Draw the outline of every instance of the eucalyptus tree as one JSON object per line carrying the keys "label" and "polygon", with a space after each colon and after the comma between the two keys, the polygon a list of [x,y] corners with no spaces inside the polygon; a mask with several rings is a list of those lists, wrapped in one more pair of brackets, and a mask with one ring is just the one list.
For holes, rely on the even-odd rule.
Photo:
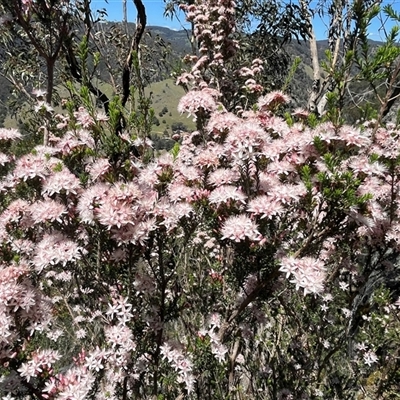
{"label": "eucalyptus tree", "polygon": [[62,55],[65,44],[72,36],[76,5],[69,1],[46,1],[42,0],[28,1],[19,1],[1,0],[0,7],[3,23],[1,27],[1,41],[3,64],[3,74],[17,87],[28,94],[28,88],[24,83],[37,86],[44,86],[46,94],[45,99],[48,104],[52,103],[54,88],[55,69],[56,63]]}
{"label": "eucalyptus tree", "polygon": [[[382,6],[382,0],[353,1],[347,0],[320,1],[315,8],[311,10],[311,0],[301,0],[300,4],[303,17],[308,23],[308,31],[313,73],[313,83],[310,93],[308,105],[309,110],[320,116],[333,112],[337,121],[344,118],[344,108],[359,109],[358,114],[366,119],[375,117],[379,125],[392,108],[399,95],[400,51],[398,46],[400,17],[390,5]],[[327,30],[328,48],[325,53],[325,59],[321,61],[317,48],[317,41],[312,22],[313,17],[322,18],[327,21]],[[381,42],[374,43],[370,40],[371,26],[373,22],[380,24]],[[375,104],[371,105],[372,98]]]}
{"label": "eucalyptus tree", "polygon": [[[12,85],[16,93],[24,95],[24,101],[18,100],[21,105],[28,99],[32,105],[34,97],[38,96],[43,102],[44,112],[49,111],[53,105],[59,104],[56,80],[70,82],[68,89],[73,92],[78,87],[86,87],[88,91],[104,108],[108,115],[110,99],[100,88],[99,82],[92,81],[101,58],[97,42],[98,24],[103,21],[106,14],[105,10],[95,10],[90,0],[42,0],[22,1],[0,0],[0,16],[3,23],[0,28],[0,56],[2,60],[2,68],[1,72]],[[130,85],[134,58],[139,52],[139,46],[146,24],[146,15],[142,0],[133,0],[138,12],[138,19],[131,43],[126,46],[122,55],[122,69],[120,90],[122,107],[126,104],[130,95]],[[43,141],[47,144],[47,134]]]}

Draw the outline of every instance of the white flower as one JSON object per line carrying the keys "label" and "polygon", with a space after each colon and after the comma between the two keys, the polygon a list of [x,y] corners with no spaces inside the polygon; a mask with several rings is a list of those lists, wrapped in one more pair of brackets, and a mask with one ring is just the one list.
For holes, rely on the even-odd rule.
{"label": "white flower", "polygon": [[378,362],[378,358],[376,354],[371,350],[365,353],[363,357],[364,359],[364,363],[369,366],[370,366],[373,364]]}

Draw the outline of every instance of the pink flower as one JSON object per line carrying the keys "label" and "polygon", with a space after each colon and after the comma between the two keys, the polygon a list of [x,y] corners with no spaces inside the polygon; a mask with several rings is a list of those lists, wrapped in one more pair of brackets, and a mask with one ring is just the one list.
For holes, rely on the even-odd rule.
{"label": "pink flower", "polygon": [[125,348],[131,350],[131,351],[135,349],[135,344],[133,338],[132,332],[130,328],[123,324],[119,324],[115,326],[111,326],[107,328],[105,333],[107,342],[111,344],[112,348],[124,347]]}
{"label": "pink flower", "polygon": [[221,315],[217,313],[213,313],[209,316],[208,321],[208,325],[214,329],[215,328],[219,328],[221,325]]}
{"label": "pink flower", "polygon": [[159,176],[161,175],[162,171],[162,167],[157,164],[158,163],[152,163],[147,165],[141,169],[140,174],[138,178],[139,184],[145,186],[152,188],[159,180]]}
{"label": "pink flower", "polygon": [[217,150],[221,150],[218,146],[214,147],[209,146],[206,148],[201,150],[199,154],[195,157],[194,162],[194,164],[200,167],[201,168],[211,168],[219,166],[220,162],[221,152]]}
{"label": "pink flower", "polygon": [[241,119],[235,115],[231,113],[226,113],[214,112],[211,116],[209,121],[206,127],[207,131],[215,135],[220,135],[227,132],[239,123],[241,122]]}
{"label": "pink flower", "polygon": [[132,142],[133,145],[139,148],[141,147],[144,148],[153,148],[153,143],[150,139],[146,137],[147,138],[137,138],[134,140]]}
{"label": "pink flower", "polygon": [[75,242],[69,239],[61,233],[56,232],[52,234],[45,234],[42,240],[37,244],[36,253],[33,259],[33,263],[36,269],[40,271],[47,266],[50,265],[60,264],[64,266],[69,262],[74,262],[81,259],[82,255],[87,252]]}
{"label": "pink flower", "polygon": [[238,72],[239,75],[243,77],[250,77],[254,76],[254,74],[253,70],[247,67],[242,67]]}
{"label": "pink flower", "polygon": [[118,228],[125,225],[130,224],[134,224],[134,217],[135,213],[131,205],[124,202],[115,202],[112,198],[108,197],[102,199],[100,207],[96,209],[96,216],[100,223],[105,226],[109,229],[114,226]]}
{"label": "pink flower", "polygon": [[84,201],[81,200],[78,205],[78,209],[89,223],[95,217],[103,225],[110,229],[114,227],[120,228],[127,225],[136,223],[136,217],[140,217],[138,212],[139,206],[136,201],[142,198],[142,192],[138,185],[132,182],[126,184],[118,182],[111,186],[103,185],[97,185],[89,190],[83,195]]}
{"label": "pink flower", "polygon": [[247,216],[243,214],[239,215],[230,217],[226,220],[221,229],[222,239],[229,239],[238,242],[245,240],[247,238],[252,241],[261,241],[261,234],[259,233],[257,225]]}
{"label": "pink flower", "polygon": [[225,362],[226,356],[228,352],[228,350],[226,346],[220,343],[212,343],[211,347],[211,351],[212,353],[218,361],[219,362],[221,363]]}
{"label": "pink flower", "polygon": [[15,264],[12,264],[12,265],[5,267],[4,266],[0,267],[0,283],[3,284],[9,282],[17,282],[17,280],[21,277],[25,275],[29,272],[29,268],[25,265],[23,264],[19,265]]}
{"label": "pink flower", "polygon": [[183,73],[177,78],[176,83],[176,85],[182,85],[180,84],[186,85],[191,82],[194,78],[194,76],[190,73],[185,72],[187,73]]}
{"label": "pink flower", "polygon": [[258,103],[257,103],[260,111],[269,110],[270,110],[274,109],[277,105],[284,104],[288,103],[290,101],[290,97],[284,94],[283,92],[279,91],[273,91],[264,96],[259,98]]}
{"label": "pink flower", "polygon": [[356,173],[360,173],[360,172],[369,176],[380,176],[384,177],[388,174],[387,167],[382,164],[378,162],[370,163],[368,157],[364,155],[354,156],[349,158],[348,162],[348,166]]}
{"label": "pink flower", "polygon": [[[62,130],[67,127],[70,119],[69,116],[65,116],[61,114],[56,114],[54,118],[60,121],[56,126],[56,128]],[[51,140],[50,138],[50,142],[57,141],[58,141],[59,138],[53,136]]]}
{"label": "pink flower", "polygon": [[[160,224],[165,226],[167,229],[169,231],[175,228],[178,224],[180,219],[184,217],[189,217],[193,213],[193,209],[191,205],[185,202],[176,203],[171,205],[164,202],[161,214],[165,218]],[[158,207],[157,205],[156,211]]]}
{"label": "pink flower", "polygon": [[196,119],[199,112],[211,112],[217,109],[217,105],[215,100],[212,95],[204,91],[193,91],[189,91],[189,92],[182,97],[178,105],[178,111],[182,114],[186,112],[190,116],[194,116],[194,119]]}
{"label": "pink flower", "polygon": [[232,128],[226,140],[226,143],[229,149],[229,153],[233,154],[235,158],[242,160],[254,159],[254,156],[261,151],[261,146],[267,141],[269,141],[269,137],[264,130],[258,123],[251,121],[245,121]]}
{"label": "pink flower", "polygon": [[208,183],[213,186],[218,186],[231,184],[237,181],[240,177],[239,173],[231,168],[230,169],[226,168],[219,168],[212,172],[208,175]]}
{"label": "pink flower", "polygon": [[22,377],[23,377],[29,382],[31,378],[35,377],[44,370],[48,370],[55,362],[61,358],[60,354],[56,351],[50,350],[39,350],[38,352],[34,353],[31,360],[22,364],[18,371]]}
{"label": "pink flower", "polygon": [[282,204],[287,204],[299,201],[299,199],[307,194],[307,190],[302,182],[295,185],[281,183],[271,187],[268,191],[268,194],[271,200],[275,201]]}
{"label": "pink flower", "polygon": [[80,141],[81,144],[91,149],[94,149],[95,147],[95,141],[94,141],[92,133],[89,130],[85,129],[81,129],[77,131],[78,137]]}
{"label": "pink flower", "polygon": [[221,185],[212,191],[209,196],[209,203],[214,204],[220,205],[219,204],[228,202],[230,200],[239,202],[245,204],[247,196],[239,189],[234,186],[230,185]]}
{"label": "pink flower", "polygon": [[[209,57],[206,55],[199,58],[196,63],[192,68],[192,70],[200,69],[204,66],[209,62]],[[205,32],[203,29],[203,34],[204,36]]]}
{"label": "pink flower", "polygon": [[169,186],[168,192],[168,196],[170,200],[174,203],[181,200],[190,201],[192,198],[194,193],[193,188],[187,186],[183,184],[178,183],[174,183]]}
{"label": "pink flower", "polygon": [[160,347],[160,352],[163,357],[163,359],[165,359],[169,361],[171,361],[174,359],[175,355],[176,354],[174,349],[166,342],[161,346]]}
{"label": "pink flower", "polygon": [[114,201],[132,202],[133,201],[142,198],[142,191],[136,183],[132,182],[124,183],[126,182],[116,182],[110,187],[108,195],[109,197],[114,199]]}
{"label": "pink flower", "polygon": [[26,180],[30,179],[37,177],[43,178],[50,173],[49,172],[46,164],[42,156],[29,154],[23,156],[17,160],[15,168],[13,174],[16,178]]}
{"label": "pink flower", "polygon": [[84,191],[81,195],[78,202],[77,209],[79,213],[79,216],[82,222],[92,224],[95,219],[94,214],[95,208],[99,206],[99,201],[102,197],[106,195],[110,185],[103,183],[98,183]]}
{"label": "pink flower", "polygon": [[345,125],[340,128],[339,133],[339,138],[345,142],[348,146],[352,145],[358,147],[364,147],[368,146],[371,142],[370,133],[367,131],[362,132],[359,128],[355,128],[347,125]]}
{"label": "pink flower", "polygon": [[282,153],[286,153],[287,149],[287,147],[284,141],[278,139],[268,143],[268,142],[263,143],[261,150],[262,156],[272,161],[277,161],[279,160]]}
{"label": "pink flower", "polygon": [[184,383],[187,391],[190,394],[194,389],[194,385],[196,381],[196,380],[192,374],[190,373],[184,373],[186,374],[179,375],[177,381],[180,383]]}
{"label": "pink flower", "polygon": [[374,196],[374,198],[378,199],[387,197],[390,192],[390,185],[384,182],[376,176],[368,176],[364,181],[358,188],[358,194],[362,195],[366,194],[370,194]]}
{"label": "pink flower", "polygon": [[0,140],[6,141],[9,140],[13,141],[21,138],[22,136],[20,132],[16,129],[9,128],[11,129],[4,128],[0,128]]}
{"label": "pink flower", "polygon": [[95,123],[93,118],[92,117],[87,111],[84,107],[79,107],[78,111],[73,113],[77,121],[83,128],[87,128],[91,127]]}
{"label": "pink flower", "polygon": [[286,278],[293,276],[293,280],[289,281],[296,284],[296,290],[301,286],[304,290],[304,296],[308,293],[321,293],[324,289],[324,283],[326,275],[324,263],[322,261],[309,257],[298,258],[288,257],[284,257],[280,260],[281,266],[279,270],[286,273]]}
{"label": "pink flower", "polygon": [[185,164],[178,161],[174,166],[177,176],[178,174],[180,175],[184,178],[186,182],[192,182],[201,180],[203,176],[203,171],[198,168],[194,166],[189,166]]}
{"label": "pink flower", "polygon": [[63,137],[58,140],[55,147],[61,151],[62,155],[67,155],[71,153],[74,149],[79,148],[82,144],[76,134],[72,132],[67,132]]}
{"label": "pink flower", "polygon": [[35,247],[34,243],[30,240],[26,239],[16,239],[11,242],[11,244],[12,250],[19,254],[23,254],[28,255],[32,254],[33,251]]}
{"label": "pink flower", "polygon": [[96,121],[101,122],[105,122],[109,120],[109,117],[103,112],[97,112],[96,116],[95,117]]}
{"label": "pink flower", "polygon": [[33,378],[37,376],[41,371],[42,373],[42,369],[31,363],[27,362],[22,364],[18,371],[19,372],[21,377],[25,378],[28,383],[32,377]]}
{"label": "pink flower", "polygon": [[7,163],[10,162],[10,157],[5,154],[0,152],[0,165],[3,166]]}
{"label": "pink flower", "polygon": [[1,216],[0,221],[6,224],[10,222],[18,222],[21,218],[22,216],[28,212],[29,212],[29,208],[30,206],[28,202],[22,199],[17,199],[10,203],[6,210]]}
{"label": "pink flower", "polygon": [[44,101],[40,100],[39,100],[35,106],[34,109],[35,112],[38,112],[43,111],[49,113],[53,112],[54,110],[51,106],[51,105]]}
{"label": "pink flower", "polygon": [[37,98],[43,98],[45,97],[47,92],[46,91],[46,90],[38,88],[36,90],[36,88],[32,90],[32,94]]}
{"label": "pink flower", "polygon": [[300,119],[306,119],[308,118],[310,114],[309,111],[303,108],[296,108],[292,113],[293,116]]}
{"label": "pink flower", "polygon": [[339,138],[336,132],[336,128],[334,126],[331,122],[326,122],[317,126],[314,132],[315,136],[319,136],[319,138],[329,144],[330,143],[334,141],[337,141]]}
{"label": "pink flower", "polygon": [[79,179],[74,175],[65,167],[59,172],[54,172],[46,178],[43,184],[43,189],[42,193],[51,196],[56,193],[64,192],[67,194],[77,194],[81,187]]}
{"label": "pink flower", "polygon": [[260,93],[263,91],[264,87],[256,82],[254,79],[248,79],[243,87],[243,89],[251,93]]}
{"label": "pink flower", "polygon": [[116,240],[117,244],[127,243],[140,244],[144,246],[149,237],[151,231],[154,231],[157,227],[156,219],[152,218],[147,220],[141,221],[133,225],[130,224],[122,226],[119,228],[115,227],[111,228],[112,239]]}
{"label": "pink flower", "polygon": [[67,213],[66,207],[62,204],[54,200],[48,199],[49,200],[39,201],[34,203],[30,206],[31,216],[32,219],[35,224],[44,222],[49,221],[55,221],[61,222],[61,217]]}
{"label": "pink flower", "polygon": [[262,220],[264,218],[270,219],[275,216],[283,213],[284,209],[282,205],[277,201],[272,200],[267,195],[258,196],[250,201],[247,208],[247,211],[252,213],[256,215],[260,215]]}
{"label": "pink flower", "polygon": [[192,375],[191,372],[193,368],[193,364],[190,359],[186,358],[182,351],[176,348],[172,348],[172,346],[166,342],[160,347],[161,356],[167,360],[178,373],[178,383],[185,383],[187,391],[189,392],[193,390],[195,380]]}
{"label": "pink flower", "polygon": [[89,165],[88,165],[87,169],[93,181],[97,180],[100,177],[104,175],[110,170],[111,166],[108,159],[103,158],[99,158],[101,159],[98,159],[94,162]]}
{"label": "pink flower", "polygon": [[269,164],[267,168],[268,173],[279,175],[289,175],[290,172],[292,172],[296,171],[296,166],[292,164],[287,160],[282,160],[280,161],[275,161]]}

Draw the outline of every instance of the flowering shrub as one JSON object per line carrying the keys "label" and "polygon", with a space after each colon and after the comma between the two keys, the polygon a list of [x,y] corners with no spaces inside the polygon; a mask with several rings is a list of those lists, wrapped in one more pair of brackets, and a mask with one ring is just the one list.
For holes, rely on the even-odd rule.
{"label": "flowering shrub", "polygon": [[[49,134],[49,146],[37,146],[29,153],[16,158],[11,150],[13,141],[22,140],[17,131],[0,129],[1,171],[0,361],[1,367],[0,393],[6,398],[73,399],[152,398],[225,399],[352,398],[366,393],[374,398],[391,398],[399,384],[399,294],[392,289],[398,284],[399,220],[399,130],[394,126],[375,128],[336,125],[328,121],[311,129],[304,117],[290,124],[273,112],[290,99],[279,91],[260,97],[236,115],[226,110],[217,80],[207,80],[208,72],[200,69],[192,88],[181,100],[180,109],[197,119],[197,131],[184,135],[179,148],[149,160],[128,153],[135,138],[128,136],[112,137],[112,122],[88,107],[54,118],[62,123]],[[223,61],[230,54],[220,48],[233,43],[223,40],[218,47],[214,42],[207,46],[208,62],[221,51]],[[216,7],[213,1],[197,3],[184,9],[196,15],[197,7]],[[219,13],[230,21],[233,3],[226,1]],[[125,151],[118,158],[111,145]],[[149,144],[138,138],[136,144],[145,148]],[[198,22],[209,21],[207,11]]]}

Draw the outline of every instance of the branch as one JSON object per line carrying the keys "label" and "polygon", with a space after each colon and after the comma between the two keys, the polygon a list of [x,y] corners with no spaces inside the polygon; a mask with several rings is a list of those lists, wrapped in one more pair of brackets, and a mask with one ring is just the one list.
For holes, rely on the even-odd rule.
{"label": "branch", "polygon": [[[78,64],[76,60],[74,52],[72,46],[72,40],[69,40],[68,44],[65,44],[66,48],[65,50],[66,54],[66,60],[73,78],[75,78],[77,82],[82,83],[82,74],[81,69]],[[87,83],[89,91],[93,94],[102,102],[106,114],[109,115],[109,104],[110,100],[109,100],[108,96],[99,89],[93,85],[89,80]]]}
{"label": "branch", "polygon": [[266,276],[263,281],[259,282],[257,286],[242,302],[237,309],[235,309],[225,322],[222,325],[219,332],[219,338],[222,343],[228,334],[229,334],[231,326],[235,319],[239,317],[249,304],[253,302],[260,294],[263,289],[264,289],[273,282],[275,278],[279,275],[279,268],[275,268],[271,273]]}
{"label": "branch", "polygon": [[147,19],[144,6],[142,0],[133,0],[137,10],[138,14],[136,29],[136,31],[132,41],[130,51],[125,63],[123,71],[122,81],[123,93],[122,106],[125,106],[129,96],[130,92],[130,74],[132,67],[133,55],[134,53],[139,54],[139,45],[147,23]]}
{"label": "branch", "polygon": [[309,10],[305,0],[301,0],[300,3],[302,11],[303,16],[307,21],[309,28],[309,41],[311,57],[313,72],[313,80],[312,91],[309,98],[308,107],[311,112],[316,111],[316,103],[321,91],[321,73],[318,55],[317,43],[315,33],[313,27]]}
{"label": "branch", "polygon": [[14,9],[15,15],[18,21],[18,23],[22,28],[24,30],[32,44],[39,54],[41,56],[47,61],[48,55],[43,49],[43,48],[38,42],[32,34],[32,30],[30,26],[27,23],[27,22],[22,15],[20,8],[17,5],[17,1],[14,7]]}
{"label": "branch", "polygon": [[389,88],[384,99],[384,101],[380,110],[379,122],[387,115],[393,106],[395,102],[400,95],[400,86],[397,86],[396,83],[400,74],[400,61],[396,67],[392,74],[390,81],[388,83]]}

